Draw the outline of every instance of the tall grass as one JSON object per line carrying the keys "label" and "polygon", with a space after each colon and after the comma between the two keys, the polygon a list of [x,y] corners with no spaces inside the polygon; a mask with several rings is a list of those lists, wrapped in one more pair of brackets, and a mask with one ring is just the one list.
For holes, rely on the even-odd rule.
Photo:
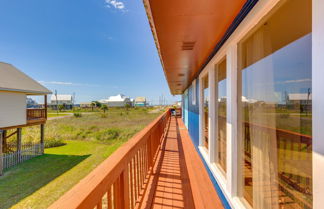
{"label": "tall grass", "polygon": [[[151,121],[158,116],[162,112],[153,113],[149,113],[150,109],[148,108],[134,108],[127,111],[125,109],[119,108],[113,109],[111,108],[103,117],[103,113],[83,114],[82,117],[70,117],[48,121],[45,127],[45,147],[53,147],[63,145],[65,140],[75,140],[96,141],[102,143],[110,144],[116,142],[116,140],[121,141],[126,141],[136,133],[147,125]],[[39,126],[23,128],[23,143],[34,143],[40,141],[40,130]],[[15,143],[15,136],[10,139],[10,143]]]}

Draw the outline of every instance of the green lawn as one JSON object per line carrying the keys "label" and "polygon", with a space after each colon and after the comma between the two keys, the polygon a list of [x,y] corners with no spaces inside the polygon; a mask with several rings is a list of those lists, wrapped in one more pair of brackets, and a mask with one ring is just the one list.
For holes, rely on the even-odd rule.
{"label": "green lawn", "polygon": [[[34,158],[6,171],[4,176],[0,177],[0,208],[46,208],[77,183],[121,145],[155,118],[162,112],[158,112],[153,114],[148,110],[135,109],[128,111],[122,110],[110,111],[104,115],[99,113],[82,115],[80,118],[70,117],[48,121],[45,130],[45,145],[48,147],[66,143],[66,145],[52,148],[45,149],[45,155]],[[39,140],[39,127],[26,128],[23,131],[23,142],[35,140]]]}
{"label": "green lawn", "polygon": [[55,117],[66,116],[70,114],[66,113],[58,113],[60,114],[54,113],[49,113],[47,114],[48,118]]}
{"label": "green lawn", "polygon": [[96,142],[84,141],[67,141],[65,146],[53,148],[49,148],[45,150],[45,155],[37,157],[7,171],[3,177],[0,177],[0,198],[1,208],[45,208],[58,198],[84,177],[123,143],[121,142],[116,142],[110,145],[108,145]]}

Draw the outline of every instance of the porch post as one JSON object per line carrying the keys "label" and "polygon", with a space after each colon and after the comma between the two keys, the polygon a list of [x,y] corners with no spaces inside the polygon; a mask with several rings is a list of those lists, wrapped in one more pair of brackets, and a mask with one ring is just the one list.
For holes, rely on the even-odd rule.
{"label": "porch post", "polygon": [[21,147],[22,143],[21,145],[22,132],[22,128],[17,128],[17,150],[18,158],[18,162],[20,162],[21,158]]}
{"label": "porch post", "polygon": [[3,174],[3,146],[2,148],[3,142],[3,132],[4,131],[0,130],[0,176],[4,175]]}
{"label": "porch post", "polygon": [[5,152],[6,152],[8,148],[7,145],[7,137],[6,139],[7,134],[7,130],[2,130],[2,151]]}
{"label": "porch post", "polygon": [[45,115],[46,120],[47,118],[47,95],[44,95],[44,103]]}
{"label": "porch post", "polygon": [[40,141],[41,147],[41,153],[44,154],[44,138],[45,124],[41,124],[40,127],[41,131],[40,129],[41,137]]}

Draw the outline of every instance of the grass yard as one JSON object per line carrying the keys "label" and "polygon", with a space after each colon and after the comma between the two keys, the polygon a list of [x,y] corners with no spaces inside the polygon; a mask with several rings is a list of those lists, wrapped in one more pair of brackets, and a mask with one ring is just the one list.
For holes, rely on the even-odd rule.
{"label": "grass yard", "polygon": [[49,113],[47,114],[48,118],[56,117],[65,116],[69,115],[69,113],[58,113],[60,114],[54,113]]}
{"label": "grass yard", "polygon": [[[46,136],[45,141],[48,147],[59,145],[62,142],[66,145],[45,149],[45,155],[34,158],[6,171],[4,176],[0,177],[0,208],[46,208],[77,183],[121,145],[155,118],[162,112],[152,113],[145,109],[133,109],[128,111],[122,110],[118,110],[110,111],[106,114],[88,114],[78,118],[74,117],[63,118],[58,120],[48,121],[45,132]],[[23,140],[32,140],[33,137],[38,139],[39,127],[23,129]]]}

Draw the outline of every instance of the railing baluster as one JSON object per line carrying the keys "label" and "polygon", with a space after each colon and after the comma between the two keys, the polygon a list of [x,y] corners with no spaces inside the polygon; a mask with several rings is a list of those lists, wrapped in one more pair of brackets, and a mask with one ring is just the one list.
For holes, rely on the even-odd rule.
{"label": "railing baluster", "polygon": [[134,189],[133,172],[134,174],[133,167],[133,161],[131,158],[130,165],[130,171],[129,169],[130,173],[130,196],[131,208],[134,208],[135,203],[134,202],[134,192],[133,187]]}
{"label": "railing baluster", "polygon": [[120,180],[120,194],[119,192],[121,199],[121,208],[126,209],[130,209],[130,205],[129,190],[129,180],[128,176],[129,176],[128,164],[123,172],[122,172]]}
{"label": "railing baluster", "polygon": [[112,209],[112,191],[111,193],[112,189],[112,186],[109,186],[107,193],[107,207],[108,209]]}

